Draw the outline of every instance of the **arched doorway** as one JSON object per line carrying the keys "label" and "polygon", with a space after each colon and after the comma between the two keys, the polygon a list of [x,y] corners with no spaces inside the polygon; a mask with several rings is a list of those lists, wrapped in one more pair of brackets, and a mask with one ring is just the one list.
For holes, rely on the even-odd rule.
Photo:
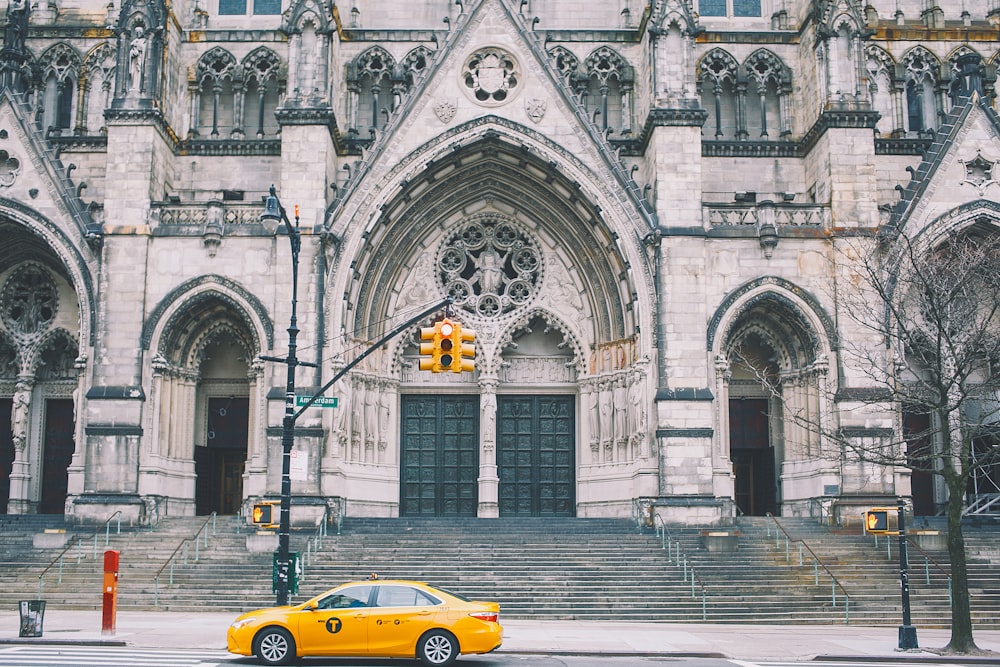
{"label": "arched doorway", "polygon": [[[79,329],[79,306],[66,273],[54,254],[18,226],[0,224],[0,234],[11,241],[15,256],[0,268],[0,416],[4,422],[0,434],[0,505],[5,512],[61,514],[65,512],[69,471],[76,450],[75,431],[76,416],[75,399],[79,378],[77,362],[80,353],[76,333]],[[18,261],[16,254],[30,247],[31,260]]]}
{"label": "arched doorway", "polygon": [[[153,448],[147,475],[140,477],[140,493],[165,499],[168,514],[233,514],[239,512],[247,495],[246,480],[253,461],[260,468],[266,468],[265,450],[256,429],[263,400],[259,383],[262,371],[259,364],[251,363],[261,349],[258,332],[247,312],[259,312],[236,300],[247,293],[220,278],[209,276],[180,287],[162,303],[149,325],[150,337],[158,342],[152,363],[153,395],[158,404],[151,424]],[[172,477],[181,481],[166,483]]]}
{"label": "arched doorway", "polygon": [[813,301],[805,303],[777,279],[765,279],[736,290],[713,321],[724,322],[722,343],[716,366],[717,393],[721,404],[718,467],[731,481],[731,493],[737,514],[760,516],[770,513],[777,515],[809,515],[811,499],[825,495],[830,471],[823,450],[824,407],[829,399],[826,388],[828,367],[816,323],[823,327],[824,335],[832,330]]}

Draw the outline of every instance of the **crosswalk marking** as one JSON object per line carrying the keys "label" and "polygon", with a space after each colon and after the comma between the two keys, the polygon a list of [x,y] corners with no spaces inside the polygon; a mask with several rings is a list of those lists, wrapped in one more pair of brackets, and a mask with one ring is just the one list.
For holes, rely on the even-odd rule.
{"label": "crosswalk marking", "polygon": [[190,650],[134,649],[124,647],[106,647],[15,645],[0,648],[0,667],[51,667],[55,665],[70,667],[211,667],[230,664],[235,656],[224,651]]}

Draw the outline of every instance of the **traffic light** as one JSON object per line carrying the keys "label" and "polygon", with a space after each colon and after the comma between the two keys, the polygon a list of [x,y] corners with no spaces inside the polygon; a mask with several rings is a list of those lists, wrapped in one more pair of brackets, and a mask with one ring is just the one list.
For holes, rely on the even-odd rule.
{"label": "traffic light", "polygon": [[454,349],[458,351],[454,358],[451,368],[453,372],[459,373],[464,371],[471,372],[475,371],[475,331],[469,328],[465,328],[457,324],[453,335]]}
{"label": "traffic light", "polygon": [[441,370],[448,369],[454,370],[456,334],[460,331],[460,326],[447,318],[438,323],[440,335],[440,341],[438,345],[440,352],[440,364]]}
{"label": "traffic light", "polygon": [[253,505],[252,514],[252,523],[256,525],[267,526],[271,526],[275,525],[274,516],[274,503],[258,503]]}
{"label": "traffic light", "polygon": [[865,512],[864,518],[866,531],[871,534],[889,534],[888,519],[888,510],[874,509]]}
{"label": "traffic light", "polygon": [[421,342],[420,347],[420,354],[419,369],[438,373],[442,371],[442,351],[441,347],[442,337],[441,328],[442,322],[436,322],[433,327],[423,327],[420,331],[421,340],[427,342]]}

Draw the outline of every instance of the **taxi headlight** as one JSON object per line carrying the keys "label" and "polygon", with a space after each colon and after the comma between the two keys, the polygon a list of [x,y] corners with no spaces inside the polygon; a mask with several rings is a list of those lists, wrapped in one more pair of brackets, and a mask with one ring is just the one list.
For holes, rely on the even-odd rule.
{"label": "taxi headlight", "polygon": [[233,623],[231,627],[234,630],[238,630],[256,621],[256,617],[249,617],[247,618],[239,619]]}

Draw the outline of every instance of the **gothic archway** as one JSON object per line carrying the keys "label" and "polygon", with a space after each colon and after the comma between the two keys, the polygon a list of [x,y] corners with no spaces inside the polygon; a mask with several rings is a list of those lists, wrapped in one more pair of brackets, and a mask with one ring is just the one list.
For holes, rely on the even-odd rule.
{"label": "gothic archway", "polygon": [[263,487],[267,464],[262,430],[265,390],[261,383],[261,369],[256,359],[261,349],[261,340],[269,337],[269,328],[256,316],[255,303],[246,301],[246,293],[225,281],[207,280],[188,283],[184,290],[176,291],[154,311],[156,317],[146,324],[151,340],[152,400],[157,407],[148,424],[152,444],[140,472],[140,494],[149,499],[166,500],[168,514],[237,514],[250,490],[247,486],[249,476],[256,476],[253,483]]}
{"label": "gothic archway", "polygon": [[814,299],[783,281],[762,279],[736,290],[720,308],[709,330],[709,343],[715,342],[716,361],[717,431],[713,463],[717,495],[732,497],[737,514],[809,514],[809,497],[823,495],[815,490],[825,455],[823,432],[831,411],[827,389],[833,326]]}

